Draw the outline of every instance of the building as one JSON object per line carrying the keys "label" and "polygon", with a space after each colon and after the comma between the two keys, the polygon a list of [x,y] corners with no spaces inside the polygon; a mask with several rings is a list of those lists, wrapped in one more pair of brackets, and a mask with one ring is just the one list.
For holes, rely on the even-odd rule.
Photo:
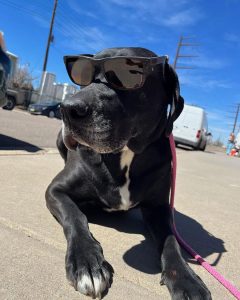
{"label": "building", "polygon": [[59,83],[54,83],[54,98],[62,101],[63,100],[64,86],[63,84]]}
{"label": "building", "polygon": [[18,56],[17,56],[14,54],[8,51],[6,52],[11,61],[11,70],[9,78],[12,79],[14,78],[17,71],[18,63]]}
{"label": "building", "polygon": [[76,86],[70,85],[66,83],[56,83],[56,75],[52,73],[48,73],[47,71],[43,73],[41,85],[40,84],[41,89],[40,91],[41,99],[50,99],[62,101],[68,96],[76,93],[78,89]]}
{"label": "building", "polygon": [[[56,74],[45,71],[42,74],[40,89],[39,91],[32,92],[31,102],[35,102],[45,100],[53,100],[62,101],[68,96],[70,96],[76,93],[78,89],[76,86],[70,85],[66,83],[56,83]],[[10,59],[12,64],[11,68],[10,79],[14,79],[14,78],[17,73],[18,67],[18,63],[19,57],[14,54],[8,51],[6,51],[6,52]],[[6,46],[4,40],[4,36],[3,32],[0,31],[0,44],[3,49],[6,50]]]}
{"label": "building", "polygon": [[54,98],[54,94],[55,90],[54,84],[56,80],[56,75],[52,73],[45,71],[44,73],[43,71],[42,77],[40,95],[45,98]]}
{"label": "building", "polygon": [[4,34],[1,30],[0,33],[0,44],[3,49],[4,50],[5,50],[11,61],[11,66],[10,79],[13,79],[15,75],[17,70],[18,60],[18,56],[17,56],[14,54],[8,51],[6,51],[6,47],[4,39]]}
{"label": "building", "polygon": [[67,97],[70,96],[74,95],[78,90],[78,88],[76,86],[70,85],[67,83],[55,83],[55,91],[54,95],[56,99],[63,100]]}

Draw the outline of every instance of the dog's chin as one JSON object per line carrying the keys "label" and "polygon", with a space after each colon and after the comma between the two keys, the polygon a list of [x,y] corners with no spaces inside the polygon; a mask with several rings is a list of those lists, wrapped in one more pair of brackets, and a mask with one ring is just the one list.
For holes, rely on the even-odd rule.
{"label": "dog's chin", "polygon": [[73,151],[74,149],[75,151],[78,145],[78,141],[76,139],[75,140],[71,134],[63,134],[63,141],[68,150]]}
{"label": "dog's chin", "polygon": [[115,147],[109,146],[111,145],[107,146],[104,146],[104,147],[100,145],[95,145],[91,146],[87,146],[89,147],[93,150],[98,153],[103,154],[118,153],[122,151],[126,145]]}
{"label": "dog's chin", "polygon": [[90,148],[96,152],[103,154],[106,153],[117,153],[123,150],[126,145],[128,141],[114,141],[111,139],[99,139],[96,135],[96,137],[91,139],[91,140],[84,139],[81,137],[73,135],[69,133],[63,135],[63,141],[66,147],[71,151],[75,151],[78,147],[78,145],[82,145],[87,147]]}

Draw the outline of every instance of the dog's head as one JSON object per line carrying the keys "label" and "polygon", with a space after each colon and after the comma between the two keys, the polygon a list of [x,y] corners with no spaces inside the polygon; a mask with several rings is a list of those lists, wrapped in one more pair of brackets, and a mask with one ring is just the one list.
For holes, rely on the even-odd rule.
{"label": "dog's head", "polygon": [[[167,135],[171,134],[173,121],[176,119],[183,109],[183,99],[180,95],[178,79],[176,74],[173,69],[168,63],[167,59],[161,63],[158,63],[152,66],[150,71],[148,71],[143,84],[141,87],[130,89],[120,89],[109,83],[105,75],[106,69],[100,67],[96,64],[92,73],[91,81],[77,93],[73,96],[63,101],[61,108],[63,120],[63,128],[62,132],[64,142],[68,149],[75,149],[78,143],[85,145],[100,153],[105,153],[118,152],[126,146],[134,152],[139,153],[143,151],[148,145],[157,139],[164,133]],[[99,63],[101,58],[132,57],[157,57],[155,53],[143,48],[111,48],[98,53],[93,57]],[[134,68],[127,70],[133,74],[141,73]],[[129,60],[131,65],[132,60]]]}

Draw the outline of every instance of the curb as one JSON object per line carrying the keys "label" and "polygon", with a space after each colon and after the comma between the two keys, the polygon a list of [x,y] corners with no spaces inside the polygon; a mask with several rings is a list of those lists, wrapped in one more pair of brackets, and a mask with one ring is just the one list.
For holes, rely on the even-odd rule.
{"label": "curb", "polygon": [[30,148],[20,149],[12,149],[0,148],[0,156],[10,156],[27,155],[36,155],[53,154],[59,154],[58,150],[55,148],[43,148],[39,150],[33,150],[33,148],[29,147]]}

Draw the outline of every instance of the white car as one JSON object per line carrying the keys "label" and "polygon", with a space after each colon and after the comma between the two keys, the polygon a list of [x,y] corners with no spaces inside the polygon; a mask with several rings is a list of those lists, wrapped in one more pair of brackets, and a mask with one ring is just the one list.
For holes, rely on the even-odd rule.
{"label": "white car", "polygon": [[208,137],[212,133],[208,133],[208,128],[207,115],[204,109],[200,107],[188,105],[185,104],[183,111],[179,117],[174,123],[173,133],[174,139],[176,144],[180,144],[190,146],[197,150],[201,150],[204,151],[206,147],[207,143]]}

